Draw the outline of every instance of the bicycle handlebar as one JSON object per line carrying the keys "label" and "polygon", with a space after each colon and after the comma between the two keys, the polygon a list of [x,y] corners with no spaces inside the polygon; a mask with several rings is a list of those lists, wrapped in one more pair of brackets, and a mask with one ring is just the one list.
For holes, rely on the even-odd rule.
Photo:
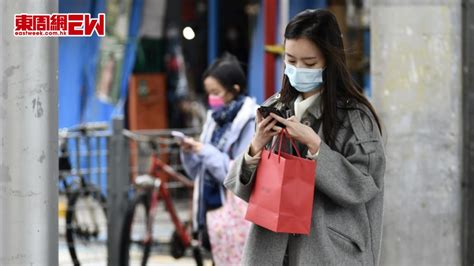
{"label": "bicycle handlebar", "polygon": [[152,145],[155,145],[154,150],[156,147],[156,145],[164,144],[165,145],[171,145],[180,143],[176,140],[172,138],[166,138],[162,136],[150,135],[141,133],[137,133],[126,129],[123,129],[122,134],[123,132],[123,135],[130,139],[134,140],[138,142],[148,142]]}
{"label": "bicycle handlebar", "polygon": [[[157,152],[158,145],[161,144],[169,145],[178,143],[178,141],[174,139],[166,139],[162,137],[142,134],[136,133],[126,129],[124,129],[123,132],[124,135],[129,138],[139,142],[148,142],[153,150],[153,151]],[[155,158],[156,162],[159,168],[165,172],[172,178],[182,183],[187,187],[193,188],[194,182],[190,180],[186,177],[172,168],[172,167],[162,161],[158,158]]]}
{"label": "bicycle handlebar", "polygon": [[103,122],[90,122],[92,123],[87,123],[79,124],[75,126],[67,128],[62,128],[58,130],[58,135],[60,138],[75,137],[91,136],[98,137],[105,137],[110,135],[110,132],[108,132],[108,124]]}

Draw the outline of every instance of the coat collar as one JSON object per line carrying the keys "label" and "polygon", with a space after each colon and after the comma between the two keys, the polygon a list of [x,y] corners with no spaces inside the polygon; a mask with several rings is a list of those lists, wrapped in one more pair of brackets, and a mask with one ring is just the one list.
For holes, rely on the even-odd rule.
{"label": "coat collar", "polygon": [[[308,114],[312,115],[315,119],[320,119],[322,115],[321,106],[321,95],[315,99],[315,100],[308,108],[305,113],[302,117],[302,121],[306,118]],[[294,115],[294,101],[289,104],[289,107],[292,111]]]}
{"label": "coat collar", "polygon": [[312,104],[308,107],[307,112],[308,113],[315,117],[316,119],[320,119],[322,115],[321,107],[322,109],[321,102],[321,96],[322,95],[318,96]]}

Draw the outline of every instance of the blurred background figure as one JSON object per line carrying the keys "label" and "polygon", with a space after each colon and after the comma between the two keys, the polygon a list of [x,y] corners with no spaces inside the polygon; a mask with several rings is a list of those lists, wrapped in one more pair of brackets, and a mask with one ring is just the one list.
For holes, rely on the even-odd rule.
{"label": "blurred background figure", "polygon": [[180,127],[187,128],[191,128],[195,129],[200,132],[204,124],[206,116],[206,107],[202,103],[202,102],[198,100],[194,97],[188,96],[182,96],[177,101],[177,108],[178,112],[174,113],[173,115],[172,121],[176,121],[176,128]]}
{"label": "blurred background figure", "polygon": [[[212,251],[213,257],[217,265],[235,265],[240,263],[240,259],[249,225],[244,219],[245,203],[230,194],[226,195],[222,182],[226,176],[232,160],[240,154],[248,147],[255,128],[255,113],[257,106],[254,100],[247,96],[245,75],[238,60],[229,53],[214,62],[204,73],[203,80],[211,109],[208,113],[204,127],[199,141],[188,138],[184,139],[181,145],[182,149],[181,155],[183,166],[190,177],[195,180],[194,203],[194,227],[200,233],[203,244]],[[213,213],[208,220],[206,212],[227,206],[227,204],[232,204],[232,211],[238,215],[228,216],[229,212]]]}

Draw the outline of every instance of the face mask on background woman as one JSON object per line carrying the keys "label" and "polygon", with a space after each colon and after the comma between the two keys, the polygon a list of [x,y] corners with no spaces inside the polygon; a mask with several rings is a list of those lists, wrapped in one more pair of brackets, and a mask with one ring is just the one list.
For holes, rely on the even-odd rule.
{"label": "face mask on background woman", "polygon": [[212,95],[214,94],[209,94],[208,97],[208,102],[209,106],[212,110],[216,110],[224,106],[225,104],[224,98],[222,96]]}

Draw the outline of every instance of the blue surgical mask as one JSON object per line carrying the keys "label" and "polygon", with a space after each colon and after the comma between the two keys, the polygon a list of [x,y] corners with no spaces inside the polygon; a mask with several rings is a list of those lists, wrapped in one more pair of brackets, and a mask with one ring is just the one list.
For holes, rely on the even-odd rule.
{"label": "blue surgical mask", "polygon": [[292,87],[293,87],[298,91],[302,93],[308,92],[316,88],[320,87],[323,81],[323,70],[325,69],[320,68],[316,69],[300,68],[296,68],[295,66],[288,64],[284,64],[286,65],[284,73],[288,78]]}

